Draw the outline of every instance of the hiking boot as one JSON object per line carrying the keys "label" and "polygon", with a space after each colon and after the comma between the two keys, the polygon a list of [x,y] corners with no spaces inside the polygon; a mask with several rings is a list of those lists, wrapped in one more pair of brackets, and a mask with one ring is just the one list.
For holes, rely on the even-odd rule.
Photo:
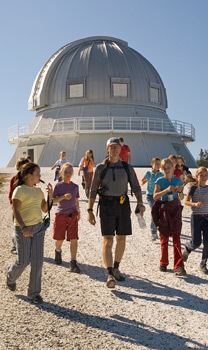
{"label": "hiking boot", "polygon": [[207,265],[204,265],[200,264],[200,268],[199,266],[200,271],[207,275],[208,275],[208,270],[206,266]]}
{"label": "hiking boot", "polygon": [[80,269],[78,265],[77,264],[76,260],[71,260],[69,266],[69,271],[72,272],[76,273],[80,273]]}
{"label": "hiking boot", "polygon": [[61,265],[62,263],[62,258],[61,251],[59,251],[55,250],[55,264],[57,265]]}
{"label": "hiking boot", "polygon": [[157,233],[152,233],[152,241],[156,241],[158,238],[158,237]]}
{"label": "hiking boot", "polygon": [[186,276],[186,269],[185,271],[184,267],[180,267],[175,271],[175,275],[178,277]]}
{"label": "hiking boot", "polygon": [[43,298],[39,295],[37,295],[31,298],[29,297],[28,299],[31,304],[36,304],[37,305],[43,303]]}
{"label": "hiking boot", "polygon": [[125,278],[123,274],[122,275],[118,268],[113,268],[113,274],[114,278],[118,281],[125,281]]}
{"label": "hiking boot", "polygon": [[115,288],[116,283],[115,280],[114,276],[112,275],[108,275],[106,284],[108,288]]}
{"label": "hiking boot", "polygon": [[188,259],[189,254],[190,254],[186,248],[185,248],[182,254],[183,260],[185,263]]}
{"label": "hiking boot", "polygon": [[16,289],[16,282],[12,283],[9,283],[8,280],[8,276],[7,279],[6,283],[7,287],[9,290],[14,292]]}
{"label": "hiking boot", "polygon": [[17,254],[17,251],[15,246],[12,247],[10,252],[13,254]]}
{"label": "hiking boot", "polygon": [[163,265],[160,265],[160,268],[159,268],[161,272],[167,272],[167,266]]}

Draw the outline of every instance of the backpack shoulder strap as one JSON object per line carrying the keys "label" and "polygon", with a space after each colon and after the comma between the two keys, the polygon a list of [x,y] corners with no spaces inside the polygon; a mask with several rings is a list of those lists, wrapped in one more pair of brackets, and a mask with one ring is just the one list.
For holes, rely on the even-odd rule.
{"label": "backpack shoulder strap", "polygon": [[124,161],[122,161],[123,168],[125,169],[128,179],[128,181],[130,185],[130,187],[132,187],[131,182],[131,177],[128,163]]}
{"label": "backpack shoulder strap", "polygon": [[107,159],[105,162],[105,166],[102,170],[100,174],[100,181],[102,185],[102,182],[109,168],[109,162]]}
{"label": "backpack shoulder strap", "polygon": [[197,188],[197,186],[195,185],[193,185],[190,190],[189,194],[192,198]]}

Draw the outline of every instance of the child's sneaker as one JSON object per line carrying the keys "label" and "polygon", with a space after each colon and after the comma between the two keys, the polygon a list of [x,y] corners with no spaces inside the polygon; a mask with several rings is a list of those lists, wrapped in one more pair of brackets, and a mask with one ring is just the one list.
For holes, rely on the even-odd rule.
{"label": "child's sneaker", "polygon": [[167,266],[163,265],[160,265],[160,268],[159,268],[161,272],[167,272]]}
{"label": "child's sneaker", "polygon": [[207,265],[204,265],[200,264],[200,271],[207,275],[208,275],[208,270],[206,266]]}
{"label": "child's sneaker", "polygon": [[62,258],[61,251],[59,251],[55,250],[55,264],[57,265],[61,265],[62,263]]}
{"label": "child's sneaker", "polygon": [[177,277],[181,277],[186,276],[186,269],[185,271],[184,267],[179,267],[175,272],[175,274]]}
{"label": "child's sneaker", "polygon": [[188,259],[188,255],[189,257],[190,252],[187,252],[189,251],[185,248],[182,254],[183,258],[183,260],[185,263]]}
{"label": "child's sneaker", "polygon": [[152,233],[152,241],[156,241],[158,238],[158,237],[157,233]]}

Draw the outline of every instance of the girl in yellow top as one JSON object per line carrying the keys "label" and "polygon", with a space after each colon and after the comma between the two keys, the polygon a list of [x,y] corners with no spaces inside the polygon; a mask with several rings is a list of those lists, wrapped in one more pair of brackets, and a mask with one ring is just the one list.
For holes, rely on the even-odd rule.
{"label": "girl in yellow top", "polygon": [[84,182],[84,186],[87,199],[89,197],[89,193],[92,181],[95,164],[94,160],[93,151],[91,150],[87,150],[85,153],[84,157],[81,160],[79,166],[78,175],[80,175],[80,172],[83,171]]}
{"label": "girl in yellow top", "polygon": [[[17,254],[18,254],[16,262],[9,267],[7,275],[7,287],[14,292],[16,289],[16,281],[23,272],[27,265],[31,264],[30,280],[28,290],[28,297],[31,302],[37,304],[38,304],[44,301],[40,295],[41,289],[41,277],[43,261],[44,236],[45,232],[42,217],[42,212],[48,212],[48,205],[40,188],[36,187],[40,180],[40,169],[38,165],[34,163],[29,163],[24,165],[21,171],[18,175],[16,186],[12,196],[12,203],[14,215],[14,222],[16,235],[17,249]],[[48,184],[47,189],[50,203],[53,191],[52,186]]]}

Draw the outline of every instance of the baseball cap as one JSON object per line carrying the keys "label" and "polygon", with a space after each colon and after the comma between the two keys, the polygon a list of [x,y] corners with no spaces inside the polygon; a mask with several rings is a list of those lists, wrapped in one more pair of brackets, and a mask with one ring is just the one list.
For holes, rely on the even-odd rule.
{"label": "baseball cap", "polygon": [[120,145],[120,143],[119,138],[115,137],[111,137],[113,138],[108,139],[106,144],[107,148],[109,145],[117,144]]}

